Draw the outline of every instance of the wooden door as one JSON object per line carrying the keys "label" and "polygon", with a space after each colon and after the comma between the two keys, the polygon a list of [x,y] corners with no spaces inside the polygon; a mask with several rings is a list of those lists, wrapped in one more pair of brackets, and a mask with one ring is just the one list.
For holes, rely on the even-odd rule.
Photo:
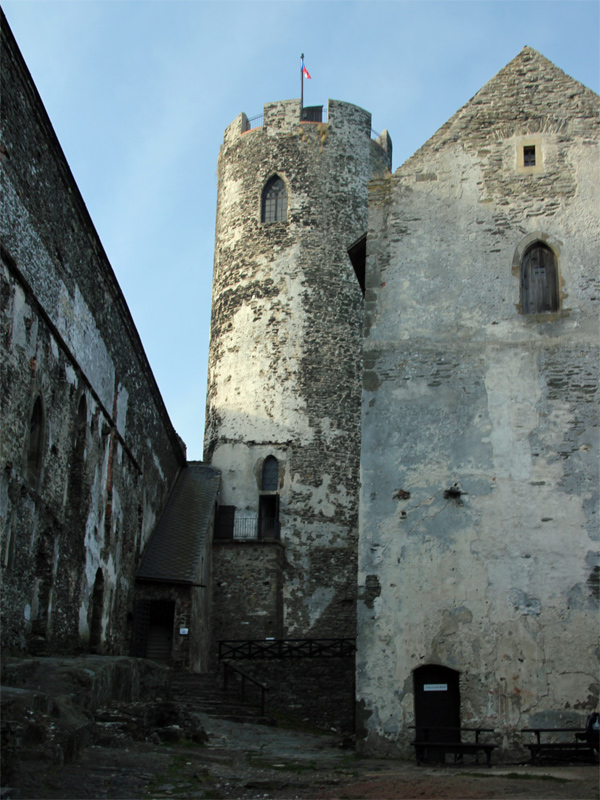
{"label": "wooden door", "polygon": [[[429,738],[429,741],[460,741],[460,703],[459,672],[447,667],[436,665],[425,665],[416,669],[413,674],[414,692],[416,737],[419,742]],[[426,756],[429,762],[445,760],[442,752],[430,751]],[[431,729],[436,729],[434,733]]]}
{"label": "wooden door", "polygon": [[558,287],[556,260],[552,251],[542,243],[537,243],[526,252],[522,264],[522,300],[523,314],[533,314],[557,311],[559,306]]}

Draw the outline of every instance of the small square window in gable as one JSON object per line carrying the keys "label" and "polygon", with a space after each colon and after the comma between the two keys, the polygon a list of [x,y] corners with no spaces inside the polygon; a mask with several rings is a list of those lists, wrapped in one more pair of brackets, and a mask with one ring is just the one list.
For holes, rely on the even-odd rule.
{"label": "small square window in gable", "polygon": [[517,150],[516,156],[517,166],[517,173],[524,175],[535,175],[543,173],[542,145],[541,138],[535,137],[536,138],[519,139],[516,144]]}
{"label": "small square window in gable", "polygon": [[524,146],[523,151],[523,155],[524,167],[534,167],[536,164],[536,150],[535,145],[530,145],[528,146]]}

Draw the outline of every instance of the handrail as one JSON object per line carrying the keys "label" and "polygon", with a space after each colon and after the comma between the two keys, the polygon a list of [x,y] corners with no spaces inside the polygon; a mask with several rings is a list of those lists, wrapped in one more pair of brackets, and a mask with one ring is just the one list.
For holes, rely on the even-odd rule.
{"label": "handrail", "polygon": [[218,655],[219,660],[232,659],[306,658],[352,656],[356,650],[356,639],[342,638],[331,639],[272,639],[250,640],[221,640],[217,643],[219,648]]}
{"label": "handrail", "polygon": [[240,698],[243,703],[245,701],[246,681],[248,681],[259,687],[261,691],[261,716],[264,716],[265,712],[265,695],[269,688],[267,685],[262,683],[233,665],[226,661],[223,662],[224,670],[223,690],[226,691],[228,683],[228,671],[238,674],[241,678],[241,687]]}
{"label": "handrail", "polygon": [[247,130],[255,129],[262,126],[263,122],[263,113],[255,116],[248,119],[248,126]]}

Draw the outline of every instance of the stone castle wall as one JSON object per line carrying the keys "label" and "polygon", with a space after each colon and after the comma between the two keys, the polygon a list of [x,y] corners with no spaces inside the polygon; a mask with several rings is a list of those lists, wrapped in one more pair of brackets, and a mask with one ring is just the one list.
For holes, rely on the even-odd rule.
{"label": "stone castle wall", "polygon": [[[507,751],[519,748],[522,727],[581,725],[598,703],[597,661],[598,567],[598,432],[597,421],[599,197],[598,98],[527,47],[392,177],[373,186],[368,244],[360,534],[357,686],[364,750],[409,755],[414,719],[413,670],[430,663],[459,671],[462,724],[497,728]],[[557,313],[523,314],[520,290],[520,263],[527,246],[543,241],[557,257],[561,304]],[[528,173],[520,164],[521,148],[530,142],[536,144],[537,166]],[[446,494],[457,483],[462,494]]]}
{"label": "stone castle wall", "polygon": [[[372,141],[369,113],[352,105],[330,100],[326,124],[301,122],[299,100],[264,105],[263,126],[251,130],[243,113],[227,129],[219,158],[219,179],[205,452],[205,458],[222,471],[222,504],[236,507],[236,519],[257,519],[263,462],[270,454],[279,460],[278,499],[281,543],[285,549],[282,583],[282,635],[355,635],[354,609],[359,448],[360,368],[362,296],[347,250],[365,232],[367,221],[367,181],[387,168],[391,154],[383,148],[390,140]],[[287,220],[261,223],[261,192],[273,174],[283,179],[287,192]],[[234,628],[241,622],[232,614]]]}
{"label": "stone castle wall", "polygon": [[258,541],[226,542],[215,541],[213,548],[213,585],[211,631],[213,639],[212,654],[218,653],[218,640],[231,639],[248,639],[281,638],[283,630],[282,611],[282,581],[284,552],[280,542]]}
{"label": "stone castle wall", "polygon": [[[355,662],[354,656],[318,658],[276,658],[261,660],[236,659],[232,664],[268,688],[265,699],[266,714],[284,723],[291,722],[296,725],[303,723],[318,727],[330,733],[335,731],[350,735],[354,732],[355,688],[354,672]],[[246,688],[250,702],[257,704],[260,700],[259,689],[247,681]]]}
{"label": "stone castle wall", "polygon": [[127,652],[135,567],[186,454],[173,430],[125,302],[34,85],[2,15],[2,148],[1,152],[2,210],[0,225],[2,263],[0,368],[2,429],[0,440],[0,553],[2,560],[2,643],[6,651],[72,652],[89,647],[117,653]]}

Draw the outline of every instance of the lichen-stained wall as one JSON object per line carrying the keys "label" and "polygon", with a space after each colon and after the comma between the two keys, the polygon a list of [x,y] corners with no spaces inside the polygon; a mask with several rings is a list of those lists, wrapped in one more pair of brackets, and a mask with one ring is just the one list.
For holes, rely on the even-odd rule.
{"label": "lichen-stained wall", "polygon": [[[237,519],[258,518],[263,461],[270,455],[278,458],[281,542],[285,549],[283,585],[283,635],[354,635],[359,441],[362,295],[347,250],[367,229],[367,181],[390,167],[391,147],[387,133],[372,141],[370,114],[358,107],[329,100],[326,123],[300,122],[299,100],[265,104],[262,126],[251,130],[243,113],[228,127],[220,153],[205,455],[222,473],[222,504],[236,507]],[[261,223],[261,195],[268,180],[276,174],[284,181],[287,194],[286,220]],[[232,624],[241,622],[232,610]]]}
{"label": "lichen-stained wall", "polygon": [[127,652],[136,563],[185,456],[171,425],[123,297],[36,90],[2,14],[2,82],[0,172],[2,203],[0,218],[1,267],[0,374],[0,554],[2,561],[2,645],[7,651],[71,652],[90,647],[109,652]]}
{"label": "lichen-stained wall", "polygon": [[[499,729],[505,749],[519,748],[521,727],[582,723],[598,702],[598,430],[597,397],[599,274],[599,97],[527,47],[390,178],[371,185],[366,289],[360,510],[357,690],[361,746],[365,751],[408,755],[414,721],[413,670],[432,663],[460,671],[461,723]],[[548,244],[558,261],[561,306],[556,313],[523,314],[520,292],[520,262],[527,247],[538,240]],[[535,141],[538,162],[530,172],[522,168],[522,146]]]}

